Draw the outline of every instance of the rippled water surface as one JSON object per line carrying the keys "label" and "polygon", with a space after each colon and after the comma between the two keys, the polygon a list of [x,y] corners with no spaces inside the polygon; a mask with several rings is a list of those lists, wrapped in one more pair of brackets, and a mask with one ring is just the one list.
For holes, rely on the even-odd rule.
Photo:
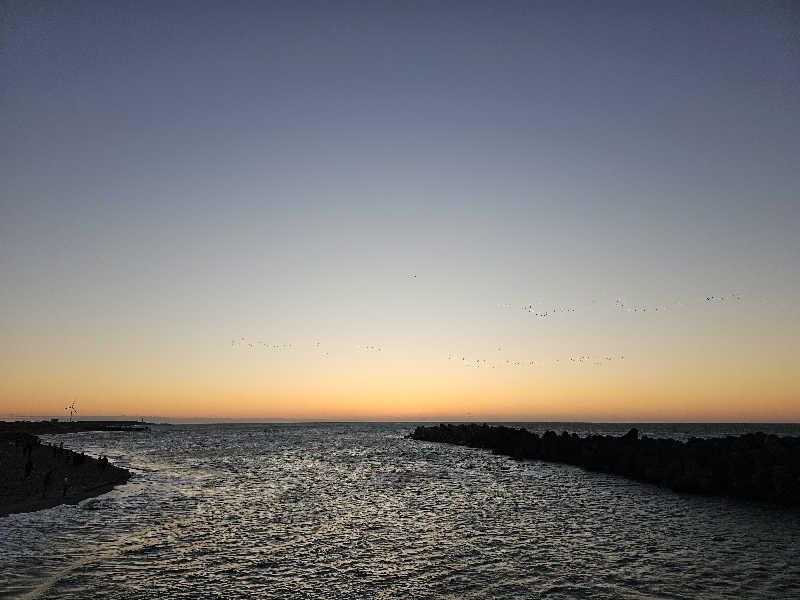
{"label": "rippled water surface", "polygon": [[[480,450],[408,440],[402,437],[414,428],[407,424],[156,425],[149,434],[88,433],[54,437],[69,447],[108,456],[136,473],[129,483],[101,497],[70,506],[0,519],[0,596],[55,598],[575,598],[590,598],[800,598],[800,512],[726,499],[684,495],[609,475],[585,472],[575,467],[539,462],[518,462]],[[740,433],[752,426],[639,425],[641,432],[660,437]],[[626,425],[535,425],[529,428],[623,433]],[[796,427],[775,427],[777,433],[798,435]]]}

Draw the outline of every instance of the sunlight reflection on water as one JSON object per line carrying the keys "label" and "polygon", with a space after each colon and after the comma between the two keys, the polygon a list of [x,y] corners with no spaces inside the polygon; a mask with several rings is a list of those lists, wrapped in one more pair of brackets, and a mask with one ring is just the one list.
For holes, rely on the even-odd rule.
{"label": "sunlight reflection on water", "polygon": [[[644,484],[564,465],[515,461],[480,450],[405,440],[413,426],[402,424],[265,424],[257,425],[157,426],[150,434],[90,433],[62,436],[66,446],[103,454],[137,471],[129,484],[78,505],[0,519],[0,595],[55,598],[260,597],[311,598],[546,597],[790,597],[800,587],[800,561],[795,550],[800,534],[800,514],[785,509],[718,498],[681,495]],[[688,426],[653,426],[650,434],[680,437],[701,433]],[[575,431],[625,432],[628,425],[574,425]],[[740,433],[729,426],[724,430],[706,429],[705,433]]]}

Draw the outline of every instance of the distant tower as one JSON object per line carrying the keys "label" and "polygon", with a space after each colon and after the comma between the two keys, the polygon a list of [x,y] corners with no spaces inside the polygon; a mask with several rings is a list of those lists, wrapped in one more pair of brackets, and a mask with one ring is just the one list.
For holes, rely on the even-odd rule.
{"label": "distant tower", "polygon": [[76,402],[74,401],[64,409],[69,413],[69,422],[73,422],[72,421],[73,416],[77,414],[78,410],[76,406]]}

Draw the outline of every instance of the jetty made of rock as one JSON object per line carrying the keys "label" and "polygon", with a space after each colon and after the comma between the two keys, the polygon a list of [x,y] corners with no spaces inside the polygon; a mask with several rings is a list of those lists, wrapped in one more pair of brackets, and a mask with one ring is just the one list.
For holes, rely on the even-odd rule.
{"label": "jetty made of rock", "polygon": [[0,435],[4,435],[16,433],[25,433],[33,435],[60,434],[96,431],[117,431],[140,432],[149,430],[148,424],[137,421],[91,421],[87,420],[77,421],[64,421],[53,419],[38,421],[0,421]]}
{"label": "jetty made of rock", "polygon": [[49,508],[61,504],[76,504],[82,500],[108,492],[115,486],[127,482],[131,475],[128,470],[111,464],[106,457],[96,458],[66,449],[60,444],[44,444],[35,434],[72,433],[82,431],[145,431],[147,427],[131,422],[90,421],[68,422],[44,421],[38,422],[21,421],[17,422],[0,422],[0,517],[13,513],[28,512]]}
{"label": "jetty made of rock", "polygon": [[615,474],[651,483],[680,492],[723,495],[749,500],[764,501],[795,507],[800,506],[800,437],[785,437],[756,433],[718,438],[691,438],[687,441],[641,437],[635,428],[620,437],[595,435],[580,437],[573,433],[548,431],[541,436],[521,428],[472,424],[443,424],[436,426],[419,426],[407,437],[417,440],[445,443],[484,449],[519,459],[537,459],[579,466],[589,470]]}

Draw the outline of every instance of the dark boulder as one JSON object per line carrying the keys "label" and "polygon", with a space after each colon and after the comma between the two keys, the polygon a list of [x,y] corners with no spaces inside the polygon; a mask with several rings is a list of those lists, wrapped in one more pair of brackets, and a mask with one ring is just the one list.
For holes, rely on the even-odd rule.
{"label": "dark boulder", "polygon": [[675,440],[640,437],[636,427],[619,437],[590,435],[584,438],[565,432],[548,431],[541,436],[523,429],[502,426],[441,424],[437,426],[418,427],[408,437],[416,440],[447,443],[489,450],[518,459],[538,459],[576,465],[591,470],[613,473],[648,482],[682,492],[725,495],[746,499],[768,501],[790,506],[800,506],[800,437],[780,437],[758,433],[710,439],[691,438],[685,443]]}

